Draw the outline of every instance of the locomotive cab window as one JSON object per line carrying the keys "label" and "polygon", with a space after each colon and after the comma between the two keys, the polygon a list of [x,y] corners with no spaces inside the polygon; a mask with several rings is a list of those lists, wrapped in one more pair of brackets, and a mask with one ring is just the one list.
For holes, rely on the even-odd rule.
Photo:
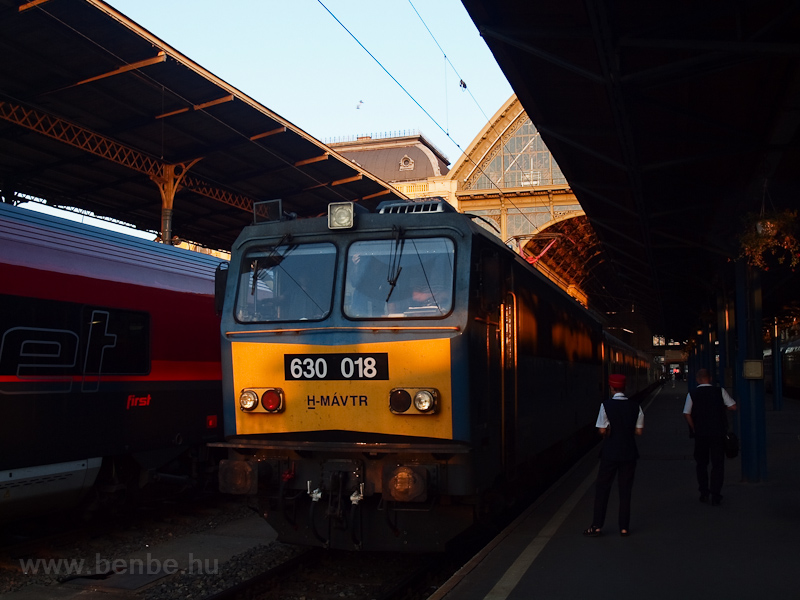
{"label": "locomotive cab window", "polygon": [[381,318],[441,318],[448,314],[452,308],[454,277],[454,246],[452,240],[445,238],[403,239],[399,239],[353,242],[348,251],[345,285],[344,313],[347,317],[360,319]]}
{"label": "locomotive cab window", "polygon": [[336,257],[336,248],[330,243],[314,243],[310,244],[289,244],[274,246],[261,246],[250,249],[244,256],[237,290],[236,319],[242,323],[320,320],[328,316],[331,307]]}

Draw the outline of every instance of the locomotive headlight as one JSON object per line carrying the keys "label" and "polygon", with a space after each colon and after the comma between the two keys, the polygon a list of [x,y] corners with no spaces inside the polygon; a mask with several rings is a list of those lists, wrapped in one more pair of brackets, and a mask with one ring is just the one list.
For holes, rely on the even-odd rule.
{"label": "locomotive headlight", "polygon": [[412,415],[420,415],[424,414],[429,415],[438,412],[439,394],[437,390],[433,388],[396,388],[390,391],[389,400],[389,405],[391,412],[395,414]]}
{"label": "locomotive headlight", "polygon": [[414,407],[421,412],[428,412],[434,409],[435,405],[435,398],[434,394],[427,390],[419,390],[414,397]]}
{"label": "locomotive headlight", "polygon": [[337,203],[332,203],[328,205],[328,223],[329,229],[345,229],[354,227],[354,207],[353,202],[339,202]]}
{"label": "locomotive headlight", "polygon": [[246,411],[252,411],[257,407],[259,398],[257,393],[251,390],[243,390],[240,395],[239,399],[240,409]]}

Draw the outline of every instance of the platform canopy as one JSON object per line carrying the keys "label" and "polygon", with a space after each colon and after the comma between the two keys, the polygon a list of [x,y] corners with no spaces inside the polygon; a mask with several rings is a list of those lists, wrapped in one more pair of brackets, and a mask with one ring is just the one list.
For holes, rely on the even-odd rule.
{"label": "platform canopy", "polygon": [[282,199],[284,211],[304,216],[321,213],[330,201],[354,201],[370,206],[403,195],[251,98],[210,73],[100,0],[0,0],[0,191],[4,202],[15,203],[26,196],[46,199],[50,204],[78,208],[149,230],[162,231],[163,209],[172,210],[171,235],[216,249],[229,249],[244,225],[252,221],[253,201]]}
{"label": "platform canopy", "polygon": [[[734,263],[741,254],[741,238],[763,212],[767,216],[800,206],[800,4],[785,0],[750,0],[732,3],[620,0],[462,0],[469,13],[575,193],[600,241],[605,261],[613,267],[622,283],[613,292],[646,317],[654,332],[686,340],[706,314],[716,309],[719,292],[729,290]],[[767,252],[767,271],[761,271],[765,317],[776,315],[798,297],[798,274]]]}

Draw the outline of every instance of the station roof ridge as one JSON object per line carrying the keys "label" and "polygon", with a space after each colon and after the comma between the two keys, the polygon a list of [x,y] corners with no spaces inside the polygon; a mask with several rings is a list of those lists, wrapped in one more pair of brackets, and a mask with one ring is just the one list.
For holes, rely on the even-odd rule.
{"label": "station roof ridge", "polygon": [[414,140],[428,147],[445,165],[449,165],[450,161],[444,153],[419,130],[403,130],[399,131],[393,131],[376,134],[358,134],[350,136],[342,136],[326,139],[326,143],[334,148],[347,148],[348,146],[371,145],[379,146],[383,143],[390,144],[397,144],[403,140]]}

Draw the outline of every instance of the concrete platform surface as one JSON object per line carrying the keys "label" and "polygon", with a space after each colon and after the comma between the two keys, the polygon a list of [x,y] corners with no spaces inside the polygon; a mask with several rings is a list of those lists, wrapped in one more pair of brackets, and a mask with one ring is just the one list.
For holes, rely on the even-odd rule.
{"label": "concrete platform surface", "polygon": [[587,539],[581,532],[591,524],[598,451],[591,452],[486,549],[429,600],[499,600],[560,599],[669,600],[766,598],[771,599],[800,599],[800,587],[796,575],[800,559],[800,544],[797,536],[800,519],[800,400],[785,399],[783,411],[772,411],[770,397],[766,403],[767,475],[761,483],[742,482],[741,457],[727,460],[721,506],[699,503],[691,439],[682,412],[688,384],[679,381],[674,389],[669,383],[645,404],[645,432],[638,440],[640,453],[634,485],[630,537],[620,537],[617,522],[617,489],[613,488],[602,536]]}

